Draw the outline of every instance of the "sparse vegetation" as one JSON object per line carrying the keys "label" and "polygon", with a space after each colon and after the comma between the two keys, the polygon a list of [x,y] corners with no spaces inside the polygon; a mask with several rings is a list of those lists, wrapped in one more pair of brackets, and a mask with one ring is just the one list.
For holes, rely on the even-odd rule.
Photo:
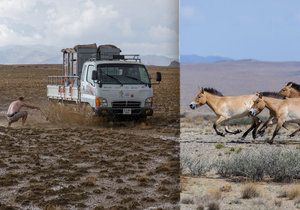
{"label": "sparse vegetation", "polygon": [[300,197],[300,184],[293,186],[289,188],[286,192],[286,196],[287,195],[286,197],[290,200],[293,200],[298,197]]}
{"label": "sparse vegetation", "polygon": [[254,184],[253,183],[245,185],[241,192],[241,198],[246,199],[250,199],[256,197],[258,197],[260,195],[257,189],[257,186]]}
{"label": "sparse vegetation", "polygon": [[186,196],[181,198],[181,203],[184,204],[194,204],[194,201],[192,197]]}
{"label": "sparse vegetation", "polygon": [[230,192],[232,189],[231,185],[225,185],[221,187],[220,190],[222,192]]}
{"label": "sparse vegetation", "polygon": [[210,189],[209,192],[209,197],[210,197],[214,200],[220,200],[222,196],[222,193],[220,189]]}
{"label": "sparse vegetation", "polygon": [[219,160],[216,165],[217,173],[224,177],[235,176],[243,176],[249,178],[253,180],[262,180],[266,175],[272,178],[276,181],[291,181],[300,178],[299,167],[300,169],[300,154],[298,151],[278,148],[271,148],[269,149],[251,149],[246,152],[241,152],[225,159]]}
{"label": "sparse vegetation", "polygon": [[274,202],[274,205],[278,207],[281,207],[282,205],[282,201],[278,199],[277,198]]}
{"label": "sparse vegetation", "polygon": [[225,145],[220,143],[219,143],[215,145],[216,150],[217,149],[221,149],[225,147]]}
{"label": "sparse vegetation", "polygon": [[200,157],[195,160],[196,158],[182,157],[181,162],[183,169],[188,169],[186,172],[194,176],[201,176],[212,170],[216,170],[217,173],[223,177],[234,177],[236,176],[248,178],[253,181],[259,181],[265,178],[271,178],[275,181],[282,182],[288,182],[300,178],[300,151],[281,148],[264,148],[262,149],[252,148],[247,150],[233,153],[232,155],[225,157],[222,156],[215,160],[209,160],[205,157]]}
{"label": "sparse vegetation", "polygon": [[205,209],[203,205],[198,205],[200,206],[197,206],[196,210],[204,210]]}
{"label": "sparse vegetation", "polygon": [[200,158],[197,160],[192,161],[191,158],[181,158],[181,162],[182,168],[187,168],[190,174],[194,176],[197,176],[204,175],[204,174],[212,169],[212,164],[208,161],[204,161],[204,159]]}
{"label": "sparse vegetation", "polygon": [[219,203],[215,202],[212,202],[208,204],[208,210],[220,210],[220,207]]}

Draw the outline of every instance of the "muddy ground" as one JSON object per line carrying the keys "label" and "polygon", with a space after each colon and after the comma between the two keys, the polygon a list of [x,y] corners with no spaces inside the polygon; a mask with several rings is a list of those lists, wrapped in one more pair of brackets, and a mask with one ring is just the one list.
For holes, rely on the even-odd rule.
{"label": "muddy ground", "polygon": [[[162,84],[154,86],[154,115],[145,122],[132,123],[128,122],[109,124],[92,116],[76,112],[77,108],[65,106],[58,108],[58,115],[55,109],[50,109],[46,96],[47,76],[61,74],[61,65],[0,65],[0,110],[2,114],[0,121],[0,208],[11,207],[17,209],[135,209],[171,209],[176,208],[179,197],[179,143],[175,140],[179,133],[179,70],[174,68],[150,67],[150,74],[154,75],[155,71],[161,71],[163,78]],[[44,112],[52,117],[52,122],[47,121],[41,113],[35,110],[29,110],[28,122],[25,127],[21,127],[20,122],[14,124],[12,128],[6,128],[6,120],[4,114],[10,102],[20,96],[24,96],[28,102],[41,106]],[[64,115],[64,121],[60,121],[59,115]]]}
{"label": "muddy ground", "polygon": [[[273,209],[296,209],[300,208],[300,199],[299,195],[293,199],[289,199],[285,197],[280,197],[284,191],[296,186],[300,194],[300,188],[299,181],[295,180],[291,183],[275,182],[271,180],[264,180],[255,183],[259,196],[249,199],[241,199],[241,193],[246,184],[252,181],[246,178],[237,177],[225,178],[220,176],[213,170],[201,175],[192,175],[187,167],[187,163],[200,161],[208,165],[218,160],[223,159],[242,151],[246,151],[255,149],[259,149],[268,151],[272,148],[286,148],[300,152],[300,142],[299,134],[292,138],[286,136],[296,128],[292,125],[288,126],[289,130],[282,129],[279,135],[275,140],[275,145],[270,145],[266,143],[266,139],[270,138],[275,127],[268,128],[264,137],[258,137],[254,142],[250,134],[244,141],[239,141],[242,134],[232,135],[226,135],[226,137],[217,136],[212,126],[216,117],[211,114],[205,114],[199,109],[194,112],[186,112],[182,114],[181,123],[181,137],[180,139],[182,171],[181,184],[181,209],[186,210],[201,209],[201,207],[207,209],[209,205],[217,205],[220,209],[237,210],[245,210],[260,209],[264,210]],[[246,118],[237,122],[233,122],[230,126],[231,130],[240,129],[245,130],[250,127]],[[265,115],[260,117],[265,120]]]}

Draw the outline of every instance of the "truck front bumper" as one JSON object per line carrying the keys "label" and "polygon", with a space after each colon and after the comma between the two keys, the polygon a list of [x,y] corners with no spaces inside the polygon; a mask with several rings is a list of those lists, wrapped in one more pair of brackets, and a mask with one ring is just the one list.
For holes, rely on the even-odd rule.
{"label": "truck front bumper", "polygon": [[95,109],[95,111],[98,116],[113,116],[117,115],[122,116],[152,116],[153,114],[153,109],[151,108],[132,108],[131,110],[131,114],[123,114],[123,108],[115,108],[106,107],[102,107]]}

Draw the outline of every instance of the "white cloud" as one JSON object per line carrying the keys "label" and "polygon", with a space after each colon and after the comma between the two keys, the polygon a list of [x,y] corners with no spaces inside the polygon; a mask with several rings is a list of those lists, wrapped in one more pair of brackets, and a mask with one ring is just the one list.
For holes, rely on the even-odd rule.
{"label": "white cloud", "polygon": [[0,0],[0,46],[15,44],[43,44],[52,45],[58,47],[71,47],[76,44],[83,43],[112,43],[121,45],[129,48],[122,50],[148,54],[158,54],[170,56],[177,56],[178,50],[172,51],[177,48],[178,42],[178,0],[121,0],[66,0],[62,1],[42,0]]}

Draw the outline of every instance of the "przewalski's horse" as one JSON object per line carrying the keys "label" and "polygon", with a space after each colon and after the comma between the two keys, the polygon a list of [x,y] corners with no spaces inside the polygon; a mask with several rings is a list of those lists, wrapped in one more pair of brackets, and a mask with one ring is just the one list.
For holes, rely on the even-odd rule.
{"label": "przewalski's horse", "polygon": [[[268,126],[275,124],[277,121],[276,117],[276,113],[271,109],[269,109],[269,117],[265,123],[258,129],[258,133],[260,136],[264,136],[263,135]],[[272,97],[274,99],[281,99],[281,100],[285,99],[285,97],[278,93],[274,92],[262,92],[255,94],[259,97],[270,97],[272,101]],[[260,112],[256,114],[257,115],[263,110],[257,110]],[[275,104],[276,101],[277,100],[273,100]],[[255,101],[254,104],[258,102],[256,101]]]}
{"label": "przewalski's horse", "polygon": [[288,82],[279,92],[279,94],[283,96],[283,97],[292,98],[296,98],[300,97],[300,85],[293,82]]}
{"label": "przewalski's horse", "polygon": [[[254,100],[254,103],[249,112],[251,116],[257,116],[264,108],[268,108],[277,121],[277,124],[272,136],[272,138],[267,142],[272,143],[273,143],[275,137],[278,133],[282,126],[283,128],[285,123],[295,123],[300,124],[300,98],[290,98],[282,99],[282,96],[278,94],[274,93],[267,92],[257,93],[257,98],[258,99]],[[293,137],[296,133],[300,131],[300,128],[295,131],[288,136]]]}
{"label": "przewalski's horse", "polygon": [[[193,102],[191,102],[190,107],[191,109],[195,109],[200,106],[207,104],[217,116],[217,121],[212,125],[217,135],[225,136],[225,134],[219,131],[218,128],[219,125],[228,121],[232,119],[236,119],[241,118],[248,116],[250,117],[249,110],[252,106],[254,101],[257,97],[254,93],[253,95],[231,96],[223,96],[223,94],[216,90],[212,88],[202,88],[195,98]],[[255,140],[256,136],[256,130],[258,126],[259,126],[261,122],[257,116],[252,117],[253,122],[250,128],[243,134],[242,139],[246,137],[251,130],[253,130],[252,135]],[[240,130],[230,131],[226,125],[225,127],[225,132],[232,134],[237,134],[243,132]]]}
{"label": "przewalski's horse", "polygon": [[[300,97],[300,85],[293,82],[288,82],[279,92],[279,93],[282,97],[282,99],[285,98],[296,98]],[[270,116],[268,120],[264,123],[260,129],[258,129],[258,134],[263,135],[267,127],[276,123],[274,117],[270,111]],[[277,93],[267,92],[266,92],[264,93],[268,93],[274,96]],[[276,98],[281,98],[278,96],[276,96]]]}

